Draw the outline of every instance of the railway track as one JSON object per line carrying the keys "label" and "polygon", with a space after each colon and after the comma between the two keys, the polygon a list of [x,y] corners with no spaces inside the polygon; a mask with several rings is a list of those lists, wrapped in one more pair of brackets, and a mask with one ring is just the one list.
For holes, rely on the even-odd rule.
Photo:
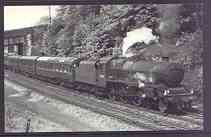
{"label": "railway track", "polygon": [[[120,102],[113,102],[106,100],[101,100],[97,99],[93,96],[85,94],[79,94],[79,92],[68,89],[48,83],[45,83],[41,81],[28,78],[18,74],[10,74],[10,76],[6,76],[5,78],[12,81],[43,94],[59,99],[72,104],[89,109],[95,112],[110,116],[126,122],[130,124],[151,130],[190,130],[190,129],[194,130],[198,130],[202,128],[203,122],[203,117],[190,114],[186,116],[181,116],[171,115],[165,116],[159,112],[153,110],[149,110],[144,108],[138,108],[134,106],[128,104],[124,104]],[[22,79],[20,80],[17,79]]]}
{"label": "railway track", "polygon": [[136,111],[136,113],[138,113],[144,111],[151,112],[149,113],[155,114],[166,117],[174,119],[176,119],[184,121],[188,121],[196,124],[201,125],[203,124],[203,114],[192,113],[190,112],[185,112],[185,114],[180,115],[172,114],[168,114],[166,115],[162,113],[159,111],[149,109],[141,107],[136,107],[132,105],[128,104],[124,104],[121,102],[115,102],[116,104],[123,105],[127,107],[126,109],[129,109],[129,111]]}

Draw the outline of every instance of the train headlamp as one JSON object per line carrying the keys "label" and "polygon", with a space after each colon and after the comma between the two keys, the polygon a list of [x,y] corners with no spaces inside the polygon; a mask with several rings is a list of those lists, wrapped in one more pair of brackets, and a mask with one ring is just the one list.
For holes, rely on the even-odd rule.
{"label": "train headlamp", "polygon": [[146,96],[146,94],[142,94],[142,98],[145,98]]}
{"label": "train headlamp", "polygon": [[191,94],[194,94],[194,90],[192,88],[190,91]]}
{"label": "train headlamp", "polygon": [[152,73],[151,72],[148,76],[148,81],[149,83],[153,83],[154,81],[154,77]]}
{"label": "train headlamp", "polygon": [[164,90],[164,96],[168,95],[170,92],[170,90],[166,89],[168,90]]}
{"label": "train headlamp", "polygon": [[153,83],[154,81],[153,77],[151,76],[149,76],[148,81],[148,82]]}
{"label": "train headlamp", "polygon": [[[137,73],[136,72],[135,77],[137,80],[142,82],[143,83],[153,83],[154,82],[154,78],[152,74],[148,75],[148,74],[141,73]],[[145,85],[141,84],[144,85],[140,87],[142,87]],[[140,85],[140,84],[139,83],[139,85]]]}

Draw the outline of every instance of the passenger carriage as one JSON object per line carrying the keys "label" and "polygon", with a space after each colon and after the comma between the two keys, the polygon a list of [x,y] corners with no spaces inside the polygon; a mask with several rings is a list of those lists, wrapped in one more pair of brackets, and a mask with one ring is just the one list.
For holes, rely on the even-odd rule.
{"label": "passenger carriage", "polygon": [[49,80],[53,80],[58,83],[59,82],[65,81],[69,82],[73,82],[75,78],[75,71],[74,69],[77,65],[77,60],[79,59],[72,57],[67,57],[63,58],[59,57],[39,57],[37,60],[36,69],[36,73],[37,75],[47,79]]}
{"label": "passenger carriage", "polygon": [[36,69],[36,60],[40,57],[38,56],[20,56],[19,61],[19,68],[20,72],[26,74],[24,75],[28,75],[30,76],[35,75]]}

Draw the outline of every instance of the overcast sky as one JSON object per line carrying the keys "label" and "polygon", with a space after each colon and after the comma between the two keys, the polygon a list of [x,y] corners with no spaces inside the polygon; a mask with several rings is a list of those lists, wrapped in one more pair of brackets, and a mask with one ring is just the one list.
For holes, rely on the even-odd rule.
{"label": "overcast sky", "polygon": [[[5,6],[4,9],[4,30],[8,30],[21,28],[33,26],[38,22],[39,22],[40,18],[44,16],[49,16],[49,6]],[[55,10],[57,7],[58,6],[51,6],[51,12],[52,16],[55,16],[56,13]]]}

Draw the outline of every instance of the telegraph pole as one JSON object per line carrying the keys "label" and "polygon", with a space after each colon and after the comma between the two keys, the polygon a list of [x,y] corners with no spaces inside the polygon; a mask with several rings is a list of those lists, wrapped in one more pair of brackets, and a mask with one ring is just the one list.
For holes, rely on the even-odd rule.
{"label": "telegraph pole", "polygon": [[51,21],[51,6],[48,7],[49,11],[49,28],[48,29],[50,30],[48,30],[50,33]]}
{"label": "telegraph pole", "polygon": [[[52,21],[51,12],[51,7],[49,4],[48,8],[49,18],[49,20],[47,28],[47,32],[48,34],[45,33],[45,42],[48,46],[49,45],[50,41],[49,37],[47,35],[50,33]],[[45,45],[42,52],[42,56],[46,54],[47,53],[46,50],[47,50]],[[47,38],[46,39],[46,37],[47,37]]]}

